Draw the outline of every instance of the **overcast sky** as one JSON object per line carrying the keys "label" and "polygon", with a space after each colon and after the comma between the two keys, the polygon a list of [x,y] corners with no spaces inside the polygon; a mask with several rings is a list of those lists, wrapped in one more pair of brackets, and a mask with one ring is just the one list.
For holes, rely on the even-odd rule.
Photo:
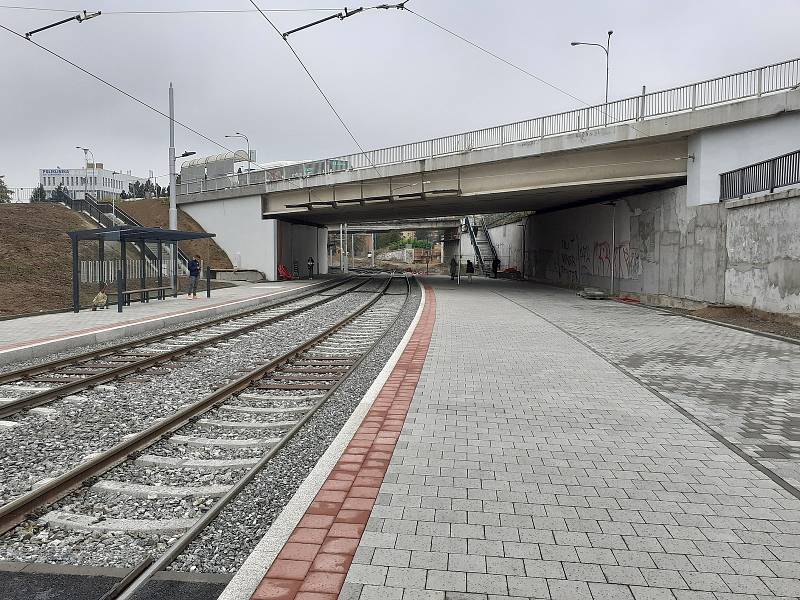
{"label": "overcast sky", "polygon": [[[36,35],[35,40],[166,112],[169,81],[175,82],[176,118],[232,148],[245,146],[223,136],[240,130],[248,135],[260,161],[324,158],[357,150],[277,33],[256,13],[224,14],[121,15],[110,12],[129,10],[249,9],[249,0],[93,0],[84,4],[75,0],[15,0],[30,6],[110,11],[81,25],[73,22]],[[797,57],[800,10],[799,0],[673,0],[657,2],[627,0],[411,0],[408,6],[590,103],[603,102],[604,56],[600,48],[570,46],[570,40],[604,42],[607,29],[612,30],[610,98],[639,94],[642,84],[654,90]],[[342,21],[335,20],[291,36],[292,43],[365,148],[375,148],[524,119],[581,106],[577,101],[518,72],[405,12],[373,10]],[[168,172],[168,121],[28,43],[0,29],[0,173],[11,187],[34,187],[40,168],[79,168],[84,158],[75,145],[88,146],[106,167],[142,175]],[[340,10],[335,1],[258,0],[263,9],[331,8],[321,12],[269,12],[282,31]],[[22,33],[71,14],[0,8],[0,23]],[[202,156],[222,152],[221,148],[177,127],[176,151],[193,150]]]}

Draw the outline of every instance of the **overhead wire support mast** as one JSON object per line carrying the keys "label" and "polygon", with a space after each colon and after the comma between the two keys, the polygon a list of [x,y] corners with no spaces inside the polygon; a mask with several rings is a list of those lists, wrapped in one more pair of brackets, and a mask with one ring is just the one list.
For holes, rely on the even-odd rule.
{"label": "overhead wire support mast", "polygon": [[371,7],[360,7],[356,9],[350,10],[346,7],[344,8],[344,12],[340,12],[318,20],[285,32],[281,34],[285,41],[292,34],[307,29],[317,25],[337,18],[341,20],[370,9],[388,9],[395,8],[401,10],[405,8],[404,5],[410,0],[405,0],[405,1],[395,5],[384,4]]}
{"label": "overhead wire support mast", "polygon": [[85,10],[83,12],[68,18],[62,20],[28,32],[24,35],[26,39],[30,39],[32,35],[51,28],[70,22],[74,20],[80,23],[101,15],[101,11],[94,12],[90,13]]}
{"label": "overhead wire support mast", "polygon": [[351,11],[344,7],[344,13],[340,12],[299,27],[281,34],[285,41],[289,35],[325,22],[338,18],[341,20],[359,13],[363,11],[363,7],[358,8]]}

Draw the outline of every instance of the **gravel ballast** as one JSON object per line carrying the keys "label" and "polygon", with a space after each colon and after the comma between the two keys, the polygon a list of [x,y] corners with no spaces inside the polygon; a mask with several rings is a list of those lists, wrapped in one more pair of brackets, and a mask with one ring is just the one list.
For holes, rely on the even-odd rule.
{"label": "gravel ballast", "polygon": [[16,419],[17,425],[0,432],[0,501],[4,502],[31,489],[40,480],[56,476],[81,461],[86,455],[105,450],[119,442],[123,436],[140,431],[183,406],[196,401],[235,377],[237,373],[267,362],[315,335],[347,315],[371,298],[371,294],[349,294],[323,305],[204,350],[193,355],[160,365],[155,375],[150,371],[132,375],[115,382],[113,386],[98,386],[50,403],[46,407],[55,412],[26,412]]}

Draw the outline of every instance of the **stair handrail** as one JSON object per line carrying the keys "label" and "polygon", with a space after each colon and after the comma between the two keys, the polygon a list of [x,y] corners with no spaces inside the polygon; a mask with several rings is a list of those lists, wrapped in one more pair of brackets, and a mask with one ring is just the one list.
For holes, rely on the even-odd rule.
{"label": "stair handrail", "polygon": [[[129,225],[136,227],[145,227],[144,225],[124,210],[120,208],[118,204],[114,205],[106,201],[101,203],[110,206],[116,215],[119,217]],[[189,257],[178,247],[178,257],[184,267],[188,270]]]}
{"label": "stair handrail", "polygon": [[480,265],[481,271],[484,275],[486,273],[486,269],[473,230],[468,217],[464,217],[465,226],[469,233],[470,238],[475,254],[476,262]]}
{"label": "stair handrail", "polygon": [[488,227],[486,225],[485,220],[481,218],[480,225],[482,227],[485,236],[487,240],[492,254],[493,260],[498,259],[499,257],[490,235]]}
{"label": "stair handrail", "polygon": [[[105,202],[98,202],[87,192],[82,199],[73,198],[66,194],[61,198],[57,199],[73,210],[86,213],[100,225],[107,227],[113,227],[117,225],[112,219],[108,217],[106,212],[101,209],[101,204],[109,205],[111,203]],[[134,227],[145,227],[140,222],[124,211],[112,205],[112,209],[127,224]],[[180,266],[188,273],[188,265],[189,259],[179,247],[178,252],[178,258]],[[158,257],[149,247],[145,247],[145,254],[149,260],[157,261]]]}

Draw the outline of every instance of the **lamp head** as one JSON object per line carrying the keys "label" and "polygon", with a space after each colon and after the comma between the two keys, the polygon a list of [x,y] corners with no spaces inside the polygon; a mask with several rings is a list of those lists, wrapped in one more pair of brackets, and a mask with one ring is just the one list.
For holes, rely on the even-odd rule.
{"label": "lamp head", "polygon": [[581,42],[573,42],[575,41],[571,42],[571,46],[576,46],[581,45]]}
{"label": "lamp head", "polygon": [[608,36],[611,36],[613,34],[613,30],[609,30],[608,32]]}

